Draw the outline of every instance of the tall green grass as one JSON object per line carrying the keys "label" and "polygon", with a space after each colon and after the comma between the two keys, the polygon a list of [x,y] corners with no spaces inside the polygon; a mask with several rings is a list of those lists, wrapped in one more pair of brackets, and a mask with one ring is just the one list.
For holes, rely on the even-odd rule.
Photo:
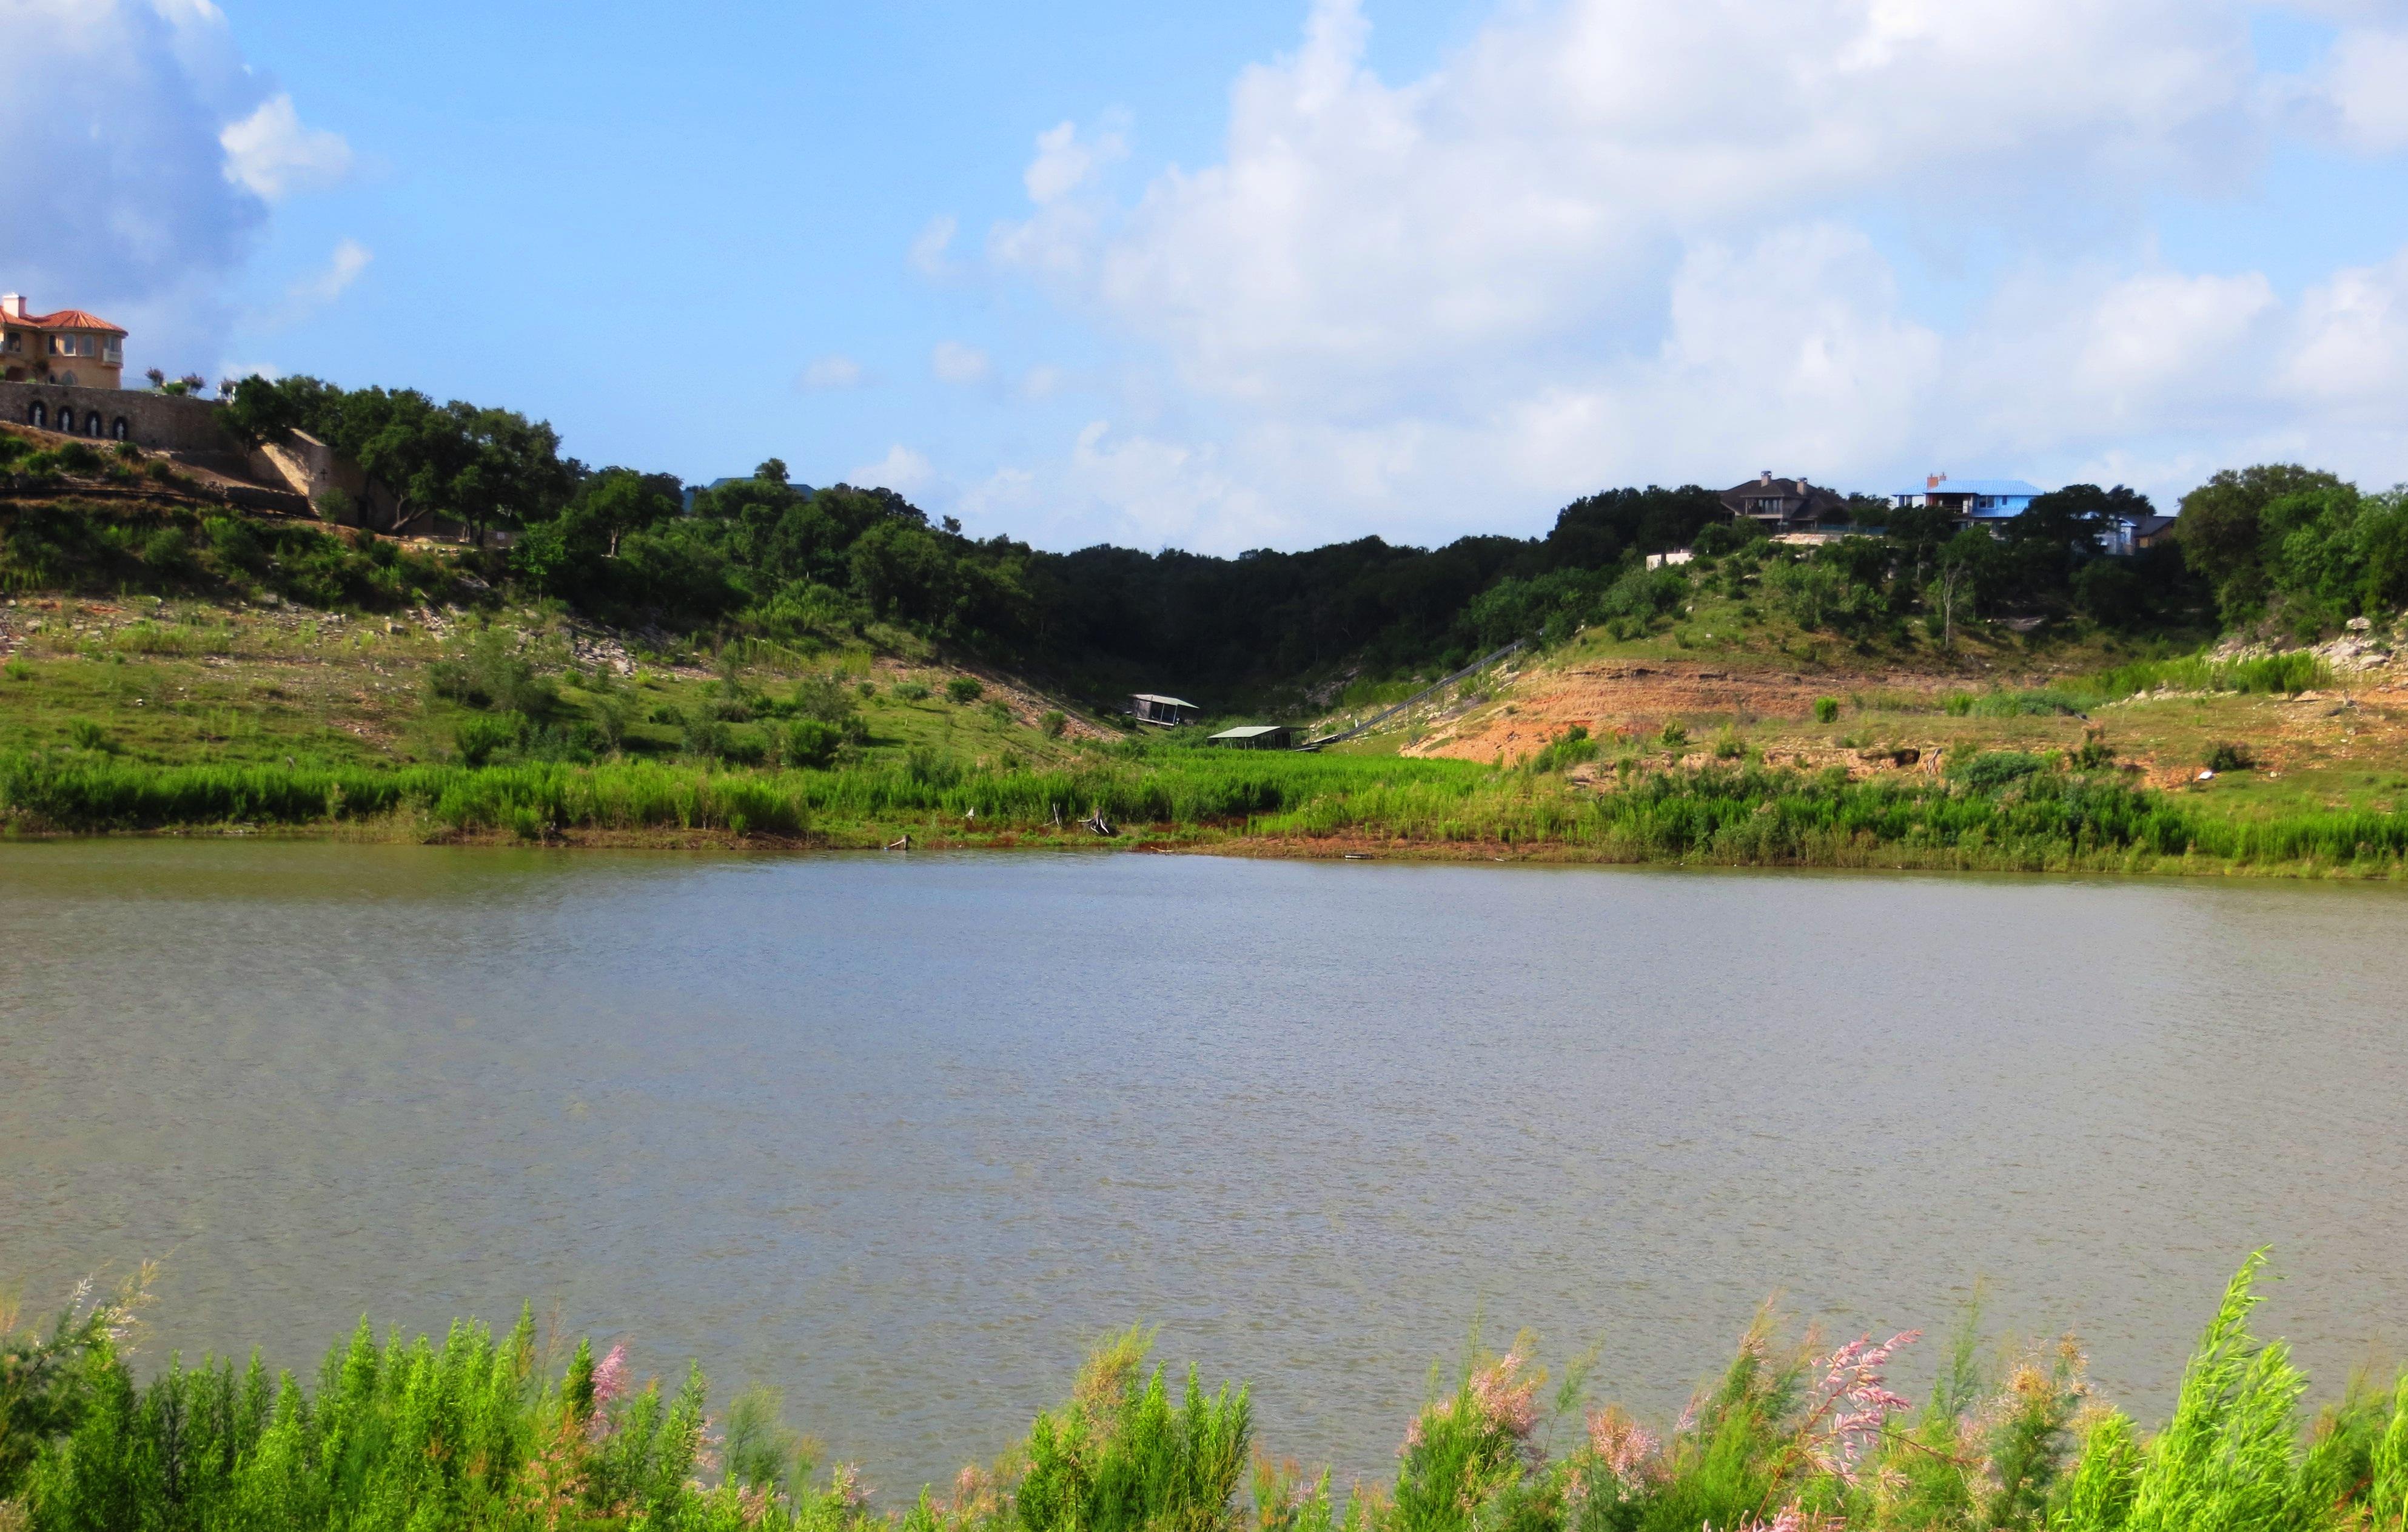
{"label": "tall green grass", "polygon": [[1142,1329],[1113,1336],[1091,1354],[1069,1392],[994,1464],[880,1509],[851,1464],[822,1464],[769,1390],[749,1390],[713,1411],[707,1381],[691,1367],[675,1384],[636,1379],[624,1348],[550,1354],[526,1315],[504,1337],[458,1323],[441,1339],[378,1339],[366,1323],[330,1351],[313,1383],[219,1359],[134,1367],[136,1289],[110,1303],[76,1302],[50,1329],[0,1329],[0,1524],[32,1532],[500,1532],[772,1528],[829,1532],[2397,1532],[2401,1525],[2408,1369],[2388,1388],[2358,1386],[2310,1422],[2300,1406],[2306,1382],[2283,1346],[2250,1332],[2262,1252],[2236,1274],[2186,1370],[2171,1421],[2152,1436],[2096,1396],[2073,1339],[1987,1346],[1969,1308],[1929,1401],[1917,1408],[1888,1379],[1915,1333],[1835,1344],[1791,1337],[1769,1305],[1676,1422],[1648,1424],[1591,1394],[1583,1362],[1552,1387],[1527,1337],[1501,1355],[1470,1347],[1455,1375],[1407,1421],[1392,1478],[1342,1494],[1259,1451],[1246,1389],[1203,1390],[1193,1367],[1175,1397]]}
{"label": "tall green grass", "polygon": [[1881,865],[2031,870],[2178,863],[2397,873],[2408,857],[2408,814],[2329,809],[2240,819],[2048,756],[2001,753],[1968,757],[1943,777],[1887,773],[1870,779],[1738,765],[1641,774],[1590,794],[1553,773],[1390,758],[1183,752],[1145,758],[1091,757],[1076,766],[1040,771],[981,766],[933,752],[830,770],[752,770],[624,760],[596,765],[159,766],[97,749],[0,757],[0,822],[36,830],[84,831],[222,825],[325,825],[400,817],[438,833],[695,832],[867,843],[903,832],[955,838],[1053,833],[1098,812],[1125,834],[1296,840],[1359,839],[1406,846],[1543,848],[1599,860],[1798,866]]}
{"label": "tall green grass", "polygon": [[2172,659],[2137,661],[2103,671],[2078,683],[2080,690],[2111,701],[2160,689],[2181,692],[2293,694],[2331,686],[2334,679],[2329,664],[2310,652],[2292,651],[2246,660],[2214,661],[2202,654]]}
{"label": "tall green grass", "polygon": [[2046,687],[1950,694],[1942,699],[1942,709],[1950,715],[1993,718],[2076,715],[2105,704],[2162,690],[2186,694],[2292,694],[2333,686],[2335,678],[2329,665],[2311,652],[2294,651],[2243,660],[2219,662],[2202,653],[2170,659],[2138,660]]}

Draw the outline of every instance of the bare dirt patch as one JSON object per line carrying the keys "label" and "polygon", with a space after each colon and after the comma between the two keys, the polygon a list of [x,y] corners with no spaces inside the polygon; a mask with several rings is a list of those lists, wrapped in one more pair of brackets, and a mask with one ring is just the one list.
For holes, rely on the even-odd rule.
{"label": "bare dirt patch", "polygon": [[1407,755],[1512,762],[1535,751],[1576,723],[1596,736],[1652,734],[1670,719],[1690,724],[1810,717],[1816,698],[1858,690],[1938,694],[1964,688],[1962,679],[1905,672],[1844,679],[1812,678],[1792,672],[1742,670],[1710,665],[1600,662],[1528,674],[1512,687],[1509,702],[1441,724],[1430,737],[1404,750]]}

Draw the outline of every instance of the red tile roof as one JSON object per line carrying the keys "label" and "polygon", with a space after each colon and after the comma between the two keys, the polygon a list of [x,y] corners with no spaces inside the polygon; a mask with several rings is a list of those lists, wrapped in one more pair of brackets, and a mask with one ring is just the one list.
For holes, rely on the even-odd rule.
{"label": "red tile roof", "polygon": [[0,318],[0,322],[39,329],[97,331],[125,336],[130,332],[87,311],[70,308],[43,315],[25,314],[22,316]]}

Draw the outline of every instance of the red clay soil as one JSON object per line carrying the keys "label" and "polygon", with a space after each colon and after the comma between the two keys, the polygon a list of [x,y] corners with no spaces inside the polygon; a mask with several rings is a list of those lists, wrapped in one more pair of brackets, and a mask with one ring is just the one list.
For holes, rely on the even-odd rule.
{"label": "red clay soil", "polygon": [[1847,677],[1813,677],[1775,671],[1749,672],[1713,666],[1668,662],[1600,662],[1529,677],[1513,689],[1511,714],[1500,709],[1438,725],[1430,737],[1404,753],[1473,760],[1515,759],[1537,749],[1576,723],[1595,736],[1653,734],[1669,718],[1695,724],[1718,719],[1806,719],[1818,697],[1863,691],[1942,693],[1965,688],[1963,678],[1905,672]]}

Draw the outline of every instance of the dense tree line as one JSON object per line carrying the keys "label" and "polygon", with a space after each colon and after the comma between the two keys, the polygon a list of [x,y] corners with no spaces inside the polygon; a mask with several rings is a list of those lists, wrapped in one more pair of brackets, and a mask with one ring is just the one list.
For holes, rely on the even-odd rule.
{"label": "dense tree line", "polygon": [[1182,685],[1207,691],[1293,677],[1319,666],[1359,658],[1377,673],[1443,663],[1541,627],[1569,598],[1611,582],[1627,555],[1682,546],[1724,515],[1713,493],[1698,487],[1612,490],[1568,505],[1544,537],[1469,537],[1432,551],[1368,538],[1292,553],[1260,550],[1231,558],[1098,546],[1068,553],[1045,552],[1007,537],[974,539],[887,490],[796,485],[775,459],[738,480],[687,496],[674,477],[562,459],[552,428],[503,410],[432,400],[412,391],[343,390],[310,378],[242,382],[227,413],[236,429],[257,438],[297,426],[325,440],[397,494],[407,512],[439,511],[480,529],[511,522],[519,527],[510,567],[530,587],[615,621],[692,627],[733,625],[773,634],[886,622],[1011,659],[1092,669],[1175,670]]}
{"label": "dense tree line", "polygon": [[[2102,552],[2111,523],[2154,509],[2137,491],[2079,484],[2042,496],[2014,519],[1969,528],[1942,511],[1852,501],[1863,532],[1807,551],[1767,543],[1753,523],[1730,522],[1714,493],[1696,486],[1617,489],[1573,501],[1542,537],[1469,537],[1429,550],[1366,538],[1295,552],[1254,551],[1232,558],[1101,546],[1056,554],[1002,537],[976,540],[888,490],[796,485],[775,459],[744,479],[690,494],[675,477],[563,459],[552,428],[506,410],[300,378],[240,384],[227,418],[254,437],[298,426],[325,439],[398,495],[405,516],[438,512],[478,528],[517,526],[509,569],[524,585],[614,622],[787,636],[893,623],[1002,659],[1111,676],[1157,675],[1206,694],[1290,679],[1344,661],[1377,676],[1446,666],[1518,637],[1561,638],[1588,624],[1636,630],[1668,618],[1713,585],[1777,601],[1805,627],[1850,636],[1952,639],[1961,624],[1990,618],[2080,619],[2130,632],[2275,619],[2305,633],[2408,600],[2408,506],[2398,494],[2365,495],[2329,474],[2282,465],[2222,473],[2185,499],[2181,537],[2122,558]],[[1640,555],[1695,544],[1703,558],[1694,570],[1646,570]]]}

